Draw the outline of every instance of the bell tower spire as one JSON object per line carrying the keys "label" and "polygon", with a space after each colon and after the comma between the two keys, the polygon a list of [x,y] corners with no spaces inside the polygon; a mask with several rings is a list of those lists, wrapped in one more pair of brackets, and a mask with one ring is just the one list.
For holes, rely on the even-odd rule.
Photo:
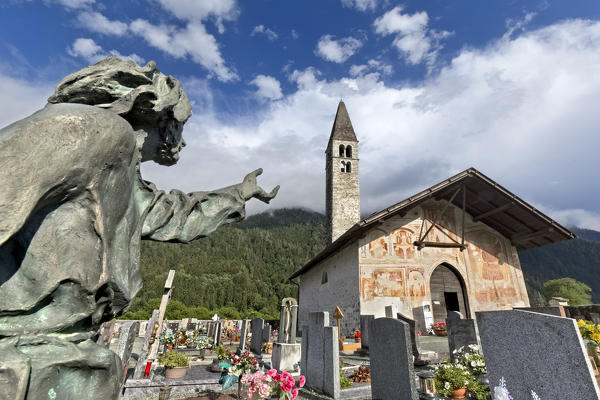
{"label": "bell tower spire", "polygon": [[344,102],[340,100],[326,151],[326,210],[328,239],[330,243],[334,241],[360,220],[360,207],[358,142]]}

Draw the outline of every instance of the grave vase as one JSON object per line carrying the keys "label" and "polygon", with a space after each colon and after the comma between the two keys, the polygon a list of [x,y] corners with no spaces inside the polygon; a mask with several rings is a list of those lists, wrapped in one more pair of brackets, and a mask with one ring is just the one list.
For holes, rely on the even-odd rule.
{"label": "grave vase", "polygon": [[467,389],[467,387],[463,387],[463,388],[454,389],[451,394],[451,398],[454,399],[464,399],[466,395]]}
{"label": "grave vase", "polygon": [[172,368],[165,368],[165,378],[168,379],[181,379],[186,375],[188,367],[174,367]]}

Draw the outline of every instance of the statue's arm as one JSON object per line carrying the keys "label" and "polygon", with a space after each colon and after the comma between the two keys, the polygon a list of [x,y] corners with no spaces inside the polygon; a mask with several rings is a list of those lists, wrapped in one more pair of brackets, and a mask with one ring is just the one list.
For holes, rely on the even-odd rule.
{"label": "statue's arm", "polygon": [[187,194],[177,190],[172,190],[169,194],[156,190],[153,185],[146,184],[146,195],[152,194],[152,200],[147,200],[142,237],[146,239],[161,241],[189,242],[207,235],[223,224],[241,221],[245,216],[245,202],[252,198],[256,198],[266,203],[276,196],[279,186],[268,193],[257,185],[256,178],[263,171],[259,169],[245,176],[243,183],[208,192],[194,192]]}

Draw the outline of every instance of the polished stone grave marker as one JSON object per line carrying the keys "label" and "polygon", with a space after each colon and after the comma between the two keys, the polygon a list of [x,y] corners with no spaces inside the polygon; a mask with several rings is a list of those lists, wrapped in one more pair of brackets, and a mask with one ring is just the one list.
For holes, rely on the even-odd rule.
{"label": "polished stone grave marker", "polygon": [[501,380],[506,383],[506,387],[514,399],[531,399],[534,391],[542,400],[563,398],[594,400],[600,399],[600,392],[589,361],[584,343],[575,320],[568,318],[517,310],[477,312],[476,317],[489,379],[491,383],[492,393]]}
{"label": "polished stone grave marker", "polygon": [[476,322],[472,319],[465,319],[459,311],[448,311],[446,322],[449,348],[451,360],[454,361],[454,356],[453,352],[463,347],[467,347],[470,345],[480,345]]}
{"label": "polished stone grave marker", "polygon": [[374,315],[360,315],[360,319],[361,341],[361,349],[368,349],[369,347],[370,332],[369,329],[370,323],[375,319]]}
{"label": "polished stone grave marker", "polygon": [[250,350],[254,353],[260,355],[262,351],[261,346],[262,348],[262,334],[264,326],[264,319],[260,318],[256,318],[251,321],[251,333],[252,333],[250,346]]}
{"label": "polished stone grave marker", "polygon": [[410,327],[408,323],[394,318],[377,318],[370,322],[370,343],[369,347],[371,374],[371,390],[373,399],[405,399],[418,400],[412,356],[410,336]]}
{"label": "polished stone grave marker", "polygon": [[303,326],[301,353],[301,373],[306,376],[307,387],[316,391],[326,394],[335,398],[339,398],[340,394],[339,367],[338,332],[336,327],[329,327],[329,312],[310,312],[308,325]]}

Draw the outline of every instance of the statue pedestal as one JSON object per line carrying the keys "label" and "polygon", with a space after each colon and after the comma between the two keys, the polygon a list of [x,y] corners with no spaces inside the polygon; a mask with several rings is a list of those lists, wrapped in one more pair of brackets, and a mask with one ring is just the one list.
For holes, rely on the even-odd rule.
{"label": "statue pedestal", "polygon": [[295,364],[299,364],[301,357],[301,344],[299,343],[294,344],[278,343],[277,342],[273,344],[272,359],[271,358],[272,367],[278,370],[293,371]]}

